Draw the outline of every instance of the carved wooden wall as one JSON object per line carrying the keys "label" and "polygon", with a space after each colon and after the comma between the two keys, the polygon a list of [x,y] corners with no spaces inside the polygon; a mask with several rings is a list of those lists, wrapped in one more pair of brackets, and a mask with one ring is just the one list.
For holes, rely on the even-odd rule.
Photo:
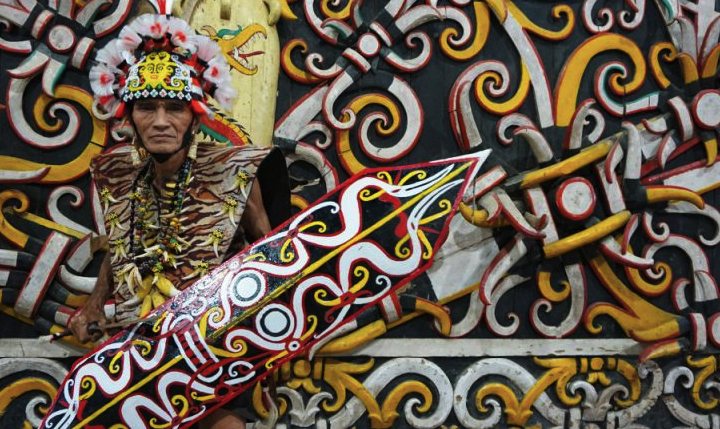
{"label": "carved wooden wall", "polygon": [[[274,141],[288,152],[297,208],[301,208],[363,168],[426,161],[484,149],[492,149],[434,266],[401,295],[423,298],[382,306],[379,319],[346,341],[351,347],[293,362],[278,370],[280,414],[276,427],[363,428],[474,428],[509,427],[578,428],[720,428],[718,362],[720,335],[717,246],[720,241],[718,130],[720,123],[718,64],[720,57],[720,5],[706,0],[552,1],[390,0],[299,0],[281,4],[283,18],[278,23],[280,69]],[[35,339],[61,329],[92,288],[100,253],[95,236],[104,233],[86,169],[91,156],[114,144],[112,129],[94,115],[86,72],[93,48],[108,41],[137,8],[131,1],[0,0],[0,235],[0,428],[35,427],[77,350]],[[259,60],[271,47],[252,48],[249,36],[233,52],[237,59]],[[225,121],[214,129],[243,134],[237,124]],[[269,415],[256,394],[254,406],[263,419]],[[225,28],[228,41],[247,28]]]}

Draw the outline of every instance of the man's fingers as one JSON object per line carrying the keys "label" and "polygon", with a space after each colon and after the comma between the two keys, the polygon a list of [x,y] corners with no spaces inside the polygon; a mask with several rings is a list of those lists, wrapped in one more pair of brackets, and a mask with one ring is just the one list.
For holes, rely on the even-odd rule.
{"label": "man's fingers", "polygon": [[86,329],[91,341],[95,342],[99,340],[102,336],[103,334],[103,330],[100,326],[100,322],[94,321],[88,324]]}
{"label": "man's fingers", "polygon": [[89,335],[93,336],[97,334],[102,334],[102,330],[99,323],[100,322],[94,321],[90,323],[89,323],[86,328]]}
{"label": "man's fingers", "polygon": [[74,337],[81,343],[85,343],[87,340],[85,333],[82,328],[83,324],[79,322],[78,316],[75,315],[69,320],[68,327]]}
{"label": "man's fingers", "polygon": [[81,343],[95,342],[103,336],[103,330],[101,327],[101,321],[95,321],[89,322],[89,318],[85,314],[81,313],[72,317],[68,324],[68,328],[76,339]]}

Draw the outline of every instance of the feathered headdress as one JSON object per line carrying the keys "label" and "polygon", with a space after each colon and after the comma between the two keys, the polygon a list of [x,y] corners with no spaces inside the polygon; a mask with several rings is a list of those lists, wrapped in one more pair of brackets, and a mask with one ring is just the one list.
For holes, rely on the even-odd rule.
{"label": "feathered headdress", "polygon": [[206,36],[198,34],[184,20],[170,16],[172,1],[151,1],[158,13],[141,15],[121,30],[118,38],[112,40],[97,52],[94,65],[89,72],[90,82],[96,101],[104,111],[120,119],[124,113],[126,103],[142,99],[176,99],[190,102],[194,113],[213,115],[207,104],[207,96],[211,97],[223,108],[229,108],[235,94],[230,83],[229,66],[217,43]]}

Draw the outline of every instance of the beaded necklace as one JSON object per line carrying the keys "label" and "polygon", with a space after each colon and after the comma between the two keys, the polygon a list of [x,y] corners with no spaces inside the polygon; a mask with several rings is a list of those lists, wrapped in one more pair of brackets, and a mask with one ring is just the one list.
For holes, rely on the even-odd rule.
{"label": "beaded necklace", "polygon": [[[192,179],[190,174],[192,162],[192,158],[187,158],[178,170],[176,182],[168,183],[166,194],[169,198],[169,206],[166,214],[162,213],[162,198],[154,196],[152,180],[154,168],[152,161],[143,169],[133,185],[133,190],[131,196],[131,212],[130,225],[132,233],[130,258],[138,269],[140,277],[144,279],[153,273],[152,285],[156,283],[164,270],[171,267],[175,268],[177,264],[175,258],[182,250],[182,246],[189,244],[179,236],[182,231],[181,213],[186,194],[187,187]],[[157,213],[153,204],[154,199],[157,204]]]}

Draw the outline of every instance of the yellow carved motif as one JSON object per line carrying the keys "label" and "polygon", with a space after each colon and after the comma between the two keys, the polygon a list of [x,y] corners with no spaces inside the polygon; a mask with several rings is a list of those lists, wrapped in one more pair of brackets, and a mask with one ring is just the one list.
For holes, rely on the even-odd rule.
{"label": "yellow carved motif", "polygon": [[459,210],[464,219],[473,225],[485,228],[496,228],[510,225],[509,224],[504,216],[499,216],[495,219],[488,222],[489,214],[485,209],[474,209],[462,201],[459,205]]}
{"label": "yellow carved motif", "polygon": [[416,301],[415,311],[421,313],[426,313],[431,315],[435,318],[439,332],[444,336],[448,336],[451,334],[452,322],[447,308],[433,302],[420,299]]}
{"label": "yellow carved motif", "polygon": [[7,201],[16,200],[20,202],[20,207],[14,207],[15,211],[24,212],[29,208],[29,199],[25,194],[17,190],[7,190],[0,193],[0,234],[17,247],[24,248],[29,240],[29,235],[20,231],[9,223],[5,218],[3,209]]}
{"label": "yellow carved motif", "polygon": [[662,70],[660,63],[660,55],[664,53],[663,60],[667,62],[674,62],[677,58],[678,52],[676,47],[671,42],[660,42],[653,45],[650,50],[649,57],[650,70],[656,81],[662,89],[666,89],[670,86],[671,82]]}
{"label": "yellow carved motif", "polygon": [[293,250],[292,241],[290,238],[284,242],[279,253],[281,261],[286,264],[291,262],[295,259],[296,255]]}
{"label": "yellow carved motif", "polygon": [[475,34],[470,45],[463,49],[459,50],[454,48],[457,44],[453,42],[453,38],[457,37],[459,33],[455,28],[450,27],[443,30],[439,39],[440,47],[443,52],[449,57],[457,61],[465,61],[473,59],[483,48],[486,44],[490,28],[490,18],[488,6],[484,3],[476,0],[473,5],[475,16]]}
{"label": "yellow carved motif", "polygon": [[699,78],[699,73],[697,65],[693,57],[686,53],[682,52],[678,54],[678,59],[680,63],[683,73],[684,83],[687,85],[697,81]]}
{"label": "yellow carved motif", "polygon": [[496,15],[500,23],[504,23],[507,18],[508,12],[505,0],[485,0],[485,1]]}
{"label": "yellow carved motif", "polygon": [[327,229],[327,225],[325,222],[321,221],[313,221],[304,224],[298,229],[302,232],[306,232],[312,228],[318,228],[314,231],[317,233],[324,233]]}
{"label": "yellow carved motif", "polygon": [[575,16],[574,12],[570,6],[562,4],[552,7],[552,17],[559,20],[563,15],[567,17],[567,23],[561,29],[553,31],[542,27],[533,22],[517,5],[511,1],[505,0],[508,12],[517,20],[521,27],[532,33],[549,40],[558,41],[567,38],[575,27]]}
{"label": "yellow carved motif", "polygon": [[[402,382],[390,390],[381,405],[375,396],[355,377],[369,372],[374,366],[374,360],[370,359],[362,363],[345,362],[329,358],[319,358],[310,362],[303,359],[283,364],[278,373],[280,380],[289,388],[295,390],[302,389],[311,395],[319,393],[322,389],[315,382],[322,381],[330,387],[333,399],[320,402],[323,410],[328,413],[335,413],[344,407],[351,396],[357,398],[363,405],[367,409],[372,428],[390,428],[400,414],[399,407],[409,395],[422,397],[422,401],[415,409],[420,412],[428,412],[433,404],[434,394],[427,384],[417,381],[408,381]],[[267,417],[268,411],[262,402],[260,387],[257,385],[253,394],[253,405],[257,413],[262,417]],[[279,411],[281,415],[287,412],[288,408],[285,398],[279,397]]]}
{"label": "yellow carved motif", "polygon": [[123,350],[118,350],[118,351],[113,357],[109,365],[108,366],[109,372],[112,374],[117,374],[122,370],[122,366],[118,364],[118,360],[122,359],[125,353]]}
{"label": "yellow carved motif", "polygon": [[[280,9],[282,18],[289,20],[297,20],[298,18],[292,11],[288,5],[288,1],[292,2],[296,0],[276,0],[280,5]],[[266,3],[269,3],[269,0],[265,0]]]}
{"label": "yellow carved motif", "polygon": [[[256,383],[253,389],[252,397],[252,401],[253,407],[258,416],[263,419],[267,419],[271,412],[265,407],[263,396],[263,391],[260,383]],[[285,413],[287,409],[287,403],[284,398],[280,397],[278,401],[278,406],[279,416]]]}
{"label": "yellow carved motif", "polygon": [[285,72],[289,75],[289,77],[296,81],[307,84],[313,84],[322,80],[308,72],[301,69],[292,62],[292,54],[293,50],[298,49],[301,54],[308,54],[308,44],[301,40],[296,39],[288,42],[283,48],[281,55],[282,55],[282,59],[281,63]]}
{"label": "yellow carved motif", "polygon": [[346,353],[353,350],[386,333],[388,328],[383,320],[377,320],[342,337],[336,339],[326,344],[319,350],[317,354],[322,356],[327,355]]}
{"label": "yellow carved motif", "polygon": [[290,366],[284,366],[281,372],[283,378],[288,380],[286,385],[294,390],[301,387],[311,394],[321,391],[311,379],[319,380],[320,378],[332,388],[334,402],[326,401],[322,403],[322,409],[329,413],[337,412],[346,404],[350,393],[359,400],[367,409],[372,428],[387,428],[391,427],[399,415],[398,407],[408,395],[418,396],[422,397],[422,404],[417,406],[417,412],[428,412],[433,405],[433,392],[426,384],[416,381],[408,381],[400,383],[389,392],[381,405],[377,399],[355,376],[366,373],[374,367],[374,359],[360,364],[339,361],[334,359],[319,359],[311,363],[303,360],[292,363],[292,375],[289,370]]}
{"label": "yellow carved motif", "polygon": [[584,230],[561,239],[546,245],[543,248],[546,258],[551,258],[559,256],[599,240],[617,230],[627,223],[631,216],[630,212],[626,210],[607,218]]}
{"label": "yellow carved motif", "polygon": [[709,78],[714,77],[717,73],[718,65],[718,61],[720,58],[720,45],[716,45],[707,56],[703,65],[701,76],[703,78]]}
{"label": "yellow carved motif", "polygon": [[[345,110],[350,110],[357,115],[360,110],[370,105],[377,105],[386,108],[390,115],[390,119],[386,121],[375,121],[375,129],[378,134],[382,136],[388,136],[397,130],[400,125],[400,113],[396,104],[388,97],[377,94],[370,94],[358,97],[351,101]],[[355,174],[363,170],[367,167],[360,162],[352,152],[350,140],[350,130],[343,130],[337,133],[337,142],[336,146],[339,159],[345,170],[350,174]],[[344,114],[344,120],[348,119],[347,114]]]}
{"label": "yellow carved motif", "polygon": [[[20,396],[31,392],[35,393],[40,392],[44,393],[50,400],[56,396],[57,392],[57,387],[50,382],[40,378],[27,377],[13,382],[0,390],[0,417],[2,417],[12,402]],[[25,427],[29,426],[29,422],[25,421]]]}
{"label": "yellow carved motif", "polygon": [[700,393],[713,375],[718,371],[718,364],[716,356],[711,356],[695,359],[691,356],[687,356],[687,361],[688,365],[694,368],[700,369],[699,373],[695,375],[695,378],[692,389],[691,394],[693,401],[697,406],[704,410],[712,410],[717,408],[719,404],[719,400],[710,393],[707,400],[701,398]]}
{"label": "yellow carved motif", "polygon": [[[615,370],[625,378],[630,383],[630,395],[628,399],[624,400],[621,397],[616,399],[616,403],[620,406],[625,407],[629,407],[638,401],[640,397],[642,387],[640,378],[634,365],[624,360],[618,360],[616,366]],[[607,360],[610,362],[616,360],[611,358]]]}
{"label": "yellow carved motif", "polygon": [[[661,202],[678,201],[683,201],[688,202],[694,205],[699,209],[703,209],[705,205],[703,198],[695,192],[689,189],[673,187],[657,187],[649,186],[646,191],[647,201],[652,204]],[[708,155],[708,159],[714,160],[717,155],[715,152],[715,156],[711,158]],[[709,154],[712,148],[708,149]],[[706,150],[708,145],[706,143]]]}
{"label": "yellow carved motif", "polygon": [[[391,174],[387,171],[382,170],[384,171],[379,171],[376,175],[377,178],[384,181],[389,184],[393,184],[393,178]],[[364,200],[367,201],[369,200]]]}
{"label": "yellow carved motif", "polygon": [[589,164],[606,156],[615,143],[615,139],[609,138],[584,149],[579,153],[550,166],[526,173],[522,179],[521,188],[526,189],[538,185],[542,183],[568,175]]}
{"label": "yellow carved motif", "polygon": [[391,390],[382,405],[381,411],[381,415],[369,415],[372,428],[390,428],[400,414],[397,411],[401,401],[409,395],[418,396],[422,397],[422,403],[414,407],[415,411],[420,412],[426,412],[431,409],[433,402],[433,393],[427,385],[418,381],[407,381],[400,384]]}
{"label": "yellow carved motif", "polygon": [[285,383],[291,389],[295,390],[302,388],[311,395],[321,392],[321,388],[315,385],[311,377],[312,373],[311,374],[312,367],[310,362],[304,359],[300,359],[292,363],[292,367],[294,376]]}
{"label": "yellow carved motif", "polygon": [[331,3],[336,4],[340,3],[335,0],[322,0],[320,3],[321,10],[326,17],[341,20],[345,20],[350,18],[352,10],[356,3],[357,3],[361,0],[352,0],[348,1],[346,5],[341,9],[334,12],[331,8]]}
{"label": "yellow carved motif", "polygon": [[706,152],[706,166],[710,166],[716,162],[718,154],[718,143],[716,138],[710,138],[712,139],[703,140],[704,147]]}
{"label": "yellow carved motif", "polygon": [[[564,66],[557,84],[555,97],[556,125],[562,127],[569,126],[577,106],[577,99],[583,76],[592,58],[601,53],[611,51],[618,51],[626,54],[631,59],[635,69],[635,73],[631,78],[625,77],[618,73],[614,73],[610,78],[610,88],[617,94],[629,94],[639,89],[645,80],[646,70],[646,65],[642,51],[638,47],[631,39],[617,34],[606,33],[589,38],[573,52]],[[623,84],[618,83],[622,79],[628,81]]]}
{"label": "yellow carved motif", "polygon": [[66,235],[80,239],[84,238],[86,234],[72,229],[66,226],[49,220],[42,217],[26,211],[22,211],[14,209],[15,213],[20,217],[30,222],[35,223],[44,227],[50,229],[60,232]]}
{"label": "yellow carved motif", "polygon": [[523,426],[532,415],[532,411],[523,407],[512,389],[500,383],[489,383],[480,388],[476,396],[475,401],[477,409],[484,413],[489,411],[483,404],[485,398],[493,395],[499,397],[505,405],[505,412],[508,424],[513,424]]}
{"label": "yellow carved motif", "polygon": [[479,76],[475,83],[475,93],[479,104],[489,111],[499,115],[504,115],[516,111],[523,103],[527,97],[530,89],[530,76],[528,70],[522,62],[520,77],[517,92],[511,98],[503,102],[497,102],[493,101],[486,95],[484,90],[487,85],[496,85],[500,83],[501,76],[494,72],[486,72]]}
{"label": "yellow carved motif", "polygon": [[610,386],[611,381],[608,373],[616,373],[620,375],[627,381],[630,393],[626,399],[618,398],[614,399],[615,404],[621,407],[628,407],[634,404],[639,400],[641,392],[641,384],[640,379],[634,366],[628,362],[612,358],[563,358],[543,359],[535,357],[535,364],[547,369],[521,399],[510,387],[500,383],[487,383],[480,388],[475,398],[475,403],[480,412],[489,412],[483,405],[485,399],[493,395],[501,398],[505,406],[504,410],[507,417],[507,424],[513,426],[528,427],[527,422],[533,413],[532,406],[541,394],[553,386],[558,397],[562,404],[568,407],[578,406],[584,397],[579,393],[572,395],[567,394],[571,390],[568,385],[574,377],[584,374],[588,383]]}
{"label": "yellow carved motif", "polygon": [[598,334],[602,331],[601,327],[593,324],[598,315],[608,315],[618,323],[628,336],[642,342],[655,342],[679,333],[679,317],[658,308],[633,292],[619,279],[613,269],[603,257],[598,255],[590,259],[590,265],[603,286],[611,293],[622,306],[622,308],[611,304],[597,303],[589,307],[585,319],[586,329],[594,334]]}
{"label": "yellow carved motif", "polygon": [[334,392],[334,402],[327,402],[323,404],[323,408],[326,412],[331,413],[339,411],[346,404],[348,392],[352,393],[355,396],[361,401],[371,415],[373,414],[377,416],[381,414],[379,405],[374,397],[355,376],[359,374],[365,374],[373,368],[374,364],[374,359],[370,359],[364,363],[360,364],[345,362],[333,359],[325,359],[323,380],[331,386]]}
{"label": "yellow carved motif", "polygon": [[566,281],[560,282],[561,291],[557,291],[551,284],[551,272],[547,271],[539,271],[537,278],[538,287],[543,296],[553,302],[561,302],[569,297],[571,290],[571,285]]}
{"label": "yellow carved motif", "polygon": [[303,210],[309,206],[309,202],[305,199],[302,197],[298,195],[293,195],[292,194],[290,203],[292,207],[298,209],[296,210],[301,211]]}
{"label": "yellow carved motif", "polygon": [[54,130],[62,124],[50,125],[45,122],[43,113],[50,101],[64,99],[77,102],[84,107],[90,119],[87,123],[92,125],[92,135],[84,150],[73,160],[64,164],[47,164],[34,162],[18,158],[6,156],[0,156],[0,169],[12,171],[35,171],[49,166],[49,173],[35,182],[39,184],[53,184],[70,182],[86,174],[92,157],[101,152],[106,143],[107,130],[105,122],[98,119],[92,114],[93,97],[82,89],[68,85],[61,85],[55,88],[55,100],[44,94],[39,95],[34,110],[35,119],[41,128],[48,130]]}
{"label": "yellow carved motif", "polygon": [[525,394],[521,401],[512,389],[500,383],[488,383],[478,390],[475,400],[477,408],[482,412],[489,411],[483,406],[484,399],[490,395],[500,396],[505,405],[505,413],[507,417],[507,423],[511,425],[524,426],[533,413],[531,409],[532,405],[544,391],[554,384],[558,382],[557,391],[564,403],[571,405],[578,404],[582,398],[578,395],[573,398],[569,398],[562,387],[577,373],[575,359],[569,358],[542,360],[536,358],[535,362],[548,369]]}
{"label": "yellow carved motif", "polygon": [[655,273],[663,275],[656,284],[646,281],[640,270],[630,267],[625,267],[625,270],[631,285],[645,295],[652,296],[658,296],[667,292],[672,283],[671,268],[668,264],[661,262],[657,262],[653,265],[652,270]]}

